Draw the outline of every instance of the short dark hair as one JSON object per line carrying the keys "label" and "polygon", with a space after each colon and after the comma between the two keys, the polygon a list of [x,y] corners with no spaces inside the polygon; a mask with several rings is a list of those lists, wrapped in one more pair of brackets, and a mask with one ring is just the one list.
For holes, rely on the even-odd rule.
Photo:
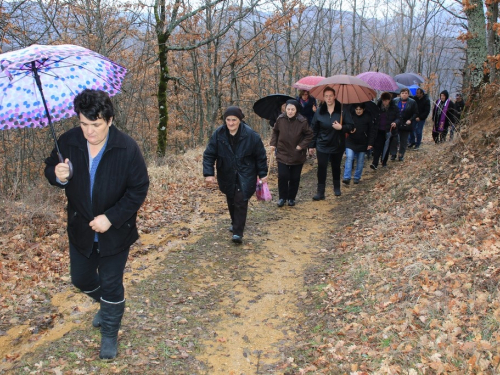
{"label": "short dark hair", "polygon": [[108,123],[114,116],[114,107],[108,94],[101,90],[85,89],[76,96],[73,102],[75,111],[78,115],[82,114],[90,120],[94,121],[98,119],[104,119]]}
{"label": "short dark hair", "polygon": [[364,103],[358,103],[353,106],[354,108],[355,109],[360,108],[364,110],[366,107]]}
{"label": "short dark hair", "polygon": [[386,100],[390,100],[392,99],[392,95],[388,92],[383,92],[381,95],[380,99],[383,101]]}
{"label": "short dark hair", "polygon": [[411,91],[409,89],[405,87],[406,88],[402,88],[400,91],[400,93],[405,92],[409,93]]}
{"label": "short dark hair", "polygon": [[424,94],[424,90],[422,88],[418,88],[416,91],[417,93],[420,92],[423,94]]}
{"label": "short dark hair", "polygon": [[323,96],[325,92],[327,91],[331,91],[335,94],[333,95],[336,95],[335,89],[331,88],[333,87],[327,86],[323,91]]}

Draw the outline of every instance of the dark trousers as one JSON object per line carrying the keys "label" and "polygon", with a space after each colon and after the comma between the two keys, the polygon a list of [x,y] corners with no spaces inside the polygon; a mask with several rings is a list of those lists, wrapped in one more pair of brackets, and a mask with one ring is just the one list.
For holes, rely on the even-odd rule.
{"label": "dark trousers", "polygon": [[82,291],[88,293],[100,288],[101,292],[101,298],[108,302],[120,302],[124,300],[124,296],[123,275],[129,252],[129,248],[115,255],[103,257],[100,256],[99,252],[98,243],[96,242],[89,258],[81,254],[70,242],[70,272],[73,285]]}
{"label": "dark trousers", "polygon": [[244,200],[243,192],[237,187],[233,198],[226,197],[228,207],[231,218],[231,222],[233,227],[233,235],[243,236],[243,234],[246,222],[248,207],[248,200]]}
{"label": "dark trousers", "polygon": [[380,129],[377,133],[376,139],[375,139],[373,147],[373,160],[372,164],[376,166],[378,166],[381,156],[382,156],[386,140],[386,132]]}
{"label": "dark trousers", "polygon": [[[408,139],[411,132],[412,131],[405,131],[399,130],[399,141],[400,139],[399,146],[399,155],[400,157],[404,157],[408,144]],[[396,143],[391,143],[391,155],[396,155],[397,149],[397,145],[394,144]]]}
{"label": "dark trousers", "polygon": [[279,198],[287,200],[295,200],[298,190],[300,182],[301,173],[303,166],[302,164],[298,165],[287,165],[283,163],[278,162],[278,182]]}
{"label": "dark trousers", "polygon": [[332,170],[333,181],[340,181],[341,171],[341,165],[343,154],[343,152],[335,153],[324,153],[317,151],[317,155],[318,167],[317,174],[318,184],[325,184],[326,182],[328,162],[330,162]]}

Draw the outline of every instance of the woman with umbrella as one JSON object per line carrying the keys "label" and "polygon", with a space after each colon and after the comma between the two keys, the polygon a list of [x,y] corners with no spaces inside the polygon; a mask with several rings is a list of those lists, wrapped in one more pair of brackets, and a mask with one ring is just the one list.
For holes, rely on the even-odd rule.
{"label": "woman with umbrella", "polygon": [[92,322],[95,327],[101,327],[101,336],[100,359],[111,359],[116,357],[118,333],[125,307],[123,275],[130,247],[138,238],[136,223],[137,212],[146,198],[149,185],[149,179],[145,162],[136,142],[113,125],[114,111],[112,103],[107,93],[100,90],[85,89],[74,98],[74,109],[80,120],[80,126],[67,131],[59,139],[59,146],[63,154],[70,158],[74,168],[74,175],[70,178],[69,160],[60,163],[57,149],[46,159],[45,175],[51,184],[64,189],[67,197],[68,228],[71,280],[75,286],[100,304],[100,309]]}
{"label": "woman with umbrella", "polygon": [[278,182],[279,196],[278,207],[283,207],[287,199],[289,206],[294,206],[299,186],[302,167],[306,160],[306,150],[313,137],[313,133],[307,122],[306,118],[299,113],[300,109],[300,104],[295,100],[288,100],[286,103],[285,114],[279,116],[274,127],[271,142],[270,140],[271,150],[277,149],[276,157],[278,162]]}
{"label": "woman with umbrella", "polygon": [[316,113],[312,121],[312,127],[314,132],[314,136],[310,148],[313,153],[315,148],[317,152],[318,167],[317,174],[318,183],[316,195],[312,199],[316,201],[325,199],[325,188],[328,164],[330,161],[332,170],[334,191],[335,196],[341,196],[341,163],[343,155],[345,151],[345,134],[353,131],[353,124],[349,111],[343,111],[340,103],[336,98],[335,90],[328,86],[322,90],[324,102]]}

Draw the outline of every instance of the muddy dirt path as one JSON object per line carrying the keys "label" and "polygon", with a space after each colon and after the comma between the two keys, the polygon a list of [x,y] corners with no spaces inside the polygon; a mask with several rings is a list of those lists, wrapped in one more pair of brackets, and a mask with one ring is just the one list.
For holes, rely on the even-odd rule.
{"label": "muddy dirt path", "polygon": [[[229,374],[279,374],[278,365],[288,360],[286,348],[292,347],[299,339],[294,335],[303,314],[298,305],[307,292],[303,278],[307,269],[318,265],[327,245],[331,246],[336,209],[342,200],[346,200],[367,189],[364,184],[343,189],[342,198],[334,198],[331,185],[327,186],[327,200],[318,202],[310,200],[315,190],[315,166],[310,161],[305,165],[296,207],[277,208],[275,201],[266,204],[252,199],[243,246],[230,243],[229,220],[222,194],[207,190],[196,197],[192,204],[193,212],[188,223],[181,223],[141,237],[138,255],[128,263],[126,277],[127,308],[120,337],[119,357],[112,364],[98,360],[99,331],[89,329],[89,322],[97,307],[72,289],[55,295],[52,300],[60,316],[52,328],[35,337],[23,326],[14,327],[0,342],[1,353],[0,372],[20,374],[55,373]],[[270,181],[271,191],[276,195],[276,175]],[[364,180],[369,181],[374,176],[366,169]],[[179,231],[187,233],[179,240]]]}

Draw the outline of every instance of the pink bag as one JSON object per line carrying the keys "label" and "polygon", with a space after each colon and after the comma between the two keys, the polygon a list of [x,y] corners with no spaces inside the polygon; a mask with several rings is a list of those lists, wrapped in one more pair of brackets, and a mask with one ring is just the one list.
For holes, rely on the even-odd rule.
{"label": "pink bag", "polygon": [[256,196],[258,200],[266,201],[270,201],[273,199],[272,198],[267,182],[262,182],[257,176],[256,191]]}

